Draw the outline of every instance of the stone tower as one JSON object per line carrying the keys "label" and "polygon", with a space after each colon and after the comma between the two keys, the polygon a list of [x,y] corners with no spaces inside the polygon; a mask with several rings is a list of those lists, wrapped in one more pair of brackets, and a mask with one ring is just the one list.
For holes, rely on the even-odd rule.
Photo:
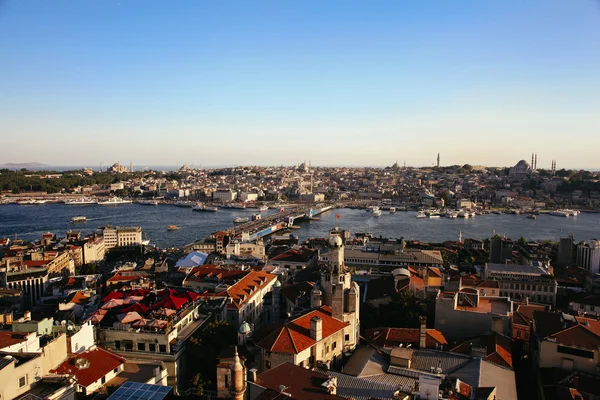
{"label": "stone tower", "polygon": [[235,350],[234,358],[231,369],[232,382],[231,391],[230,391],[232,399],[237,400],[244,400],[245,391],[246,387],[245,376],[245,369],[240,360],[237,350],[237,346],[236,345]]}
{"label": "stone tower", "polygon": [[360,302],[360,289],[357,283],[352,282],[351,275],[344,263],[344,246],[343,231],[337,228],[330,231],[328,246],[329,250],[324,256],[328,264],[328,268],[321,273],[320,282],[316,285],[311,294],[311,303],[313,307],[318,307],[321,305],[330,306],[332,310],[332,316],[337,319],[349,323],[348,327],[344,329],[344,351],[353,350],[357,345],[359,338],[359,328],[360,320],[359,316]]}

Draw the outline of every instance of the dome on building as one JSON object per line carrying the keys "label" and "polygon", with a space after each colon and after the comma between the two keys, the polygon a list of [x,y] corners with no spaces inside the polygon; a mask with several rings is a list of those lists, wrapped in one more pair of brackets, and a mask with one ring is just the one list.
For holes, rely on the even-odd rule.
{"label": "dome on building", "polygon": [[282,285],[280,281],[279,280],[278,278],[273,285],[273,288],[280,288]]}
{"label": "dome on building", "polygon": [[238,331],[238,333],[243,334],[247,334],[251,332],[251,328],[249,324],[245,321],[241,324],[241,325]]}
{"label": "dome on building", "polygon": [[509,174],[512,177],[522,178],[529,174],[532,170],[530,164],[526,162],[528,161],[522,160],[520,160],[515,166],[510,169]]}
{"label": "dome on building", "polygon": [[329,244],[334,247],[340,247],[343,245],[343,241],[341,237],[337,235],[332,235],[329,240]]}
{"label": "dome on building", "polygon": [[409,277],[410,277],[410,273],[408,269],[404,268],[398,268],[392,271],[392,273],[393,276],[403,275]]}

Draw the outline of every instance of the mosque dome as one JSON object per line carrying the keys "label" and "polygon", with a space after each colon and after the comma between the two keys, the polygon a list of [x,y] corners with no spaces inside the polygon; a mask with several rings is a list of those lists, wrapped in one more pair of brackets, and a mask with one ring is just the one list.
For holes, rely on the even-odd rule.
{"label": "mosque dome", "polygon": [[238,333],[243,334],[248,334],[251,330],[251,328],[249,324],[245,321],[241,324],[241,325],[238,331]]}

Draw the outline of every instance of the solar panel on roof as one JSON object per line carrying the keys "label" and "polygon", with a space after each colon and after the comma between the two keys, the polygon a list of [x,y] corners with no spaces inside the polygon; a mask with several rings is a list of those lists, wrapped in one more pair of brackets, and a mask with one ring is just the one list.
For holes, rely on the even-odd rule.
{"label": "solar panel on roof", "polygon": [[172,387],[168,386],[154,385],[128,381],[118,388],[107,400],[162,400],[172,391]]}

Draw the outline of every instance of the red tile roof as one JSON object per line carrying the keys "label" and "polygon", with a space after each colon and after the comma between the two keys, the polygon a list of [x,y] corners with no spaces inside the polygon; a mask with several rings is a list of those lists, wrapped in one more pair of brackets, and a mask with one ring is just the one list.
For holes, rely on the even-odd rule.
{"label": "red tile roof", "polygon": [[23,263],[25,265],[28,267],[42,267],[46,265],[50,261],[46,260],[24,260]]}
{"label": "red tile roof", "polygon": [[270,259],[273,261],[277,261],[298,262],[305,263],[310,261],[314,257],[315,253],[314,251],[306,248],[296,249],[292,248]]}
{"label": "red tile roof", "polygon": [[557,344],[570,346],[581,347],[593,350],[597,350],[600,343],[600,338],[594,333],[586,327],[582,325],[575,325],[571,327],[550,336],[556,339]]}
{"label": "red tile roof", "polygon": [[[119,366],[125,363],[125,359],[103,348],[99,348],[79,354],[70,357],[55,369],[50,372],[58,374],[64,374],[73,375],[76,379],[78,384],[85,387],[89,386],[103,377]],[[76,365],[77,359],[84,359],[89,361],[89,367],[80,370]]]}
{"label": "red tile roof", "polygon": [[17,332],[7,331],[0,331],[0,349],[15,345],[26,341],[28,333]]}
{"label": "red tile roof", "polygon": [[140,275],[121,275],[118,271],[117,273],[107,280],[107,282],[122,282],[135,281],[140,279],[143,277]]}
{"label": "red tile roof", "polygon": [[185,279],[191,281],[204,282],[206,279],[215,278],[219,280],[227,280],[240,279],[247,275],[250,271],[244,271],[237,269],[230,269],[222,267],[217,265],[208,264],[197,267],[194,267],[186,277]]}
{"label": "red tile roof", "polygon": [[322,340],[347,327],[348,323],[338,320],[332,317],[332,309],[328,306],[324,306],[299,317],[285,324],[266,337],[257,344],[260,347],[272,352],[296,354],[316,344],[315,340],[310,337],[310,320],[316,316],[320,317],[322,321]]}
{"label": "red tile roof", "polygon": [[[419,328],[387,328],[374,328],[366,330],[364,335],[366,339],[371,341],[380,347],[397,347],[401,344],[406,344],[410,343],[418,346],[420,337],[420,333]],[[441,345],[445,346],[449,344],[442,333],[435,329],[426,329],[426,347],[431,349],[438,347]]]}
{"label": "red tile roof", "polygon": [[261,271],[250,271],[249,273],[233,285],[226,289],[226,294],[232,301],[226,306],[231,309],[238,309],[248,301],[255,294],[257,290],[261,289],[268,285],[272,281],[277,279],[276,275],[271,274]]}

